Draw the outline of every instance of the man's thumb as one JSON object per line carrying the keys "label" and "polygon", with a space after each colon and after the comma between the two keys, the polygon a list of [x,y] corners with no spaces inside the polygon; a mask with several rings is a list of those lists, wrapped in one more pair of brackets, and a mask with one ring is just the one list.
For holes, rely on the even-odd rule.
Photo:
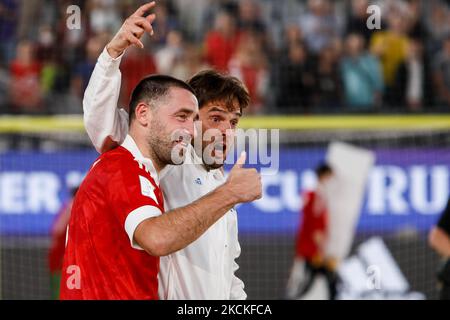
{"label": "man's thumb", "polygon": [[244,165],[246,161],[247,156],[246,151],[243,151],[240,156],[236,162],[236,163],[234,167],[237,168],[242,168]]}

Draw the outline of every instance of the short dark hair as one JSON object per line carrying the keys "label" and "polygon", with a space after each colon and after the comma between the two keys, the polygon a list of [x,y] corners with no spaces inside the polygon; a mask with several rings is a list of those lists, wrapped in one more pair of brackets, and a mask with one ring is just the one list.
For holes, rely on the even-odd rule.
{"label": "short dark hair", "polygon": [[333,172],[333,168],[332,170],[331,166],[326,163],[322,163],[317,167],[315,171],[318,178],[320,178],[324,176],[325,175],[332,174]]}
{"label": "short dark hair", "polygon": [[150,75],[141,80],[132,92],[129,107],[130,122],[135,116],[135,112],[137,105],[141,102],[145,101],[151,103],[161,99],[167,96],[171,88],[180,88],[189,91],[195,96],[195,91],[188,84],[183,81],[173,77],[165,75]]}
{"label": "short dark hair", "polygon": [[199,102],[199,109],[211,102],[225,101],[227,108],[232,109],[234,100],[236,99],[240,105],[241,111],[249,105],[250,99],[249,91],[241,81],[235,77],[218,72],[214,70],[206,70],[198,73],[188,80],[188,84],[192,87]]}

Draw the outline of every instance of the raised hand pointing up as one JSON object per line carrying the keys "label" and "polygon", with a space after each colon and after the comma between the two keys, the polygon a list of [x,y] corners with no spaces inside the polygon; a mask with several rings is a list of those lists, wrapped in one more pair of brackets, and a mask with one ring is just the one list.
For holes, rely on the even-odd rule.
{"label": "raised hand pointing up", "polygon": [[144,15],[156,6],[155,0],[142,6],[126,20],[118,32],[107,46],[107,50],[111,57],[116,58],[120,56],[128,47],[134,45],[142,49],[144,46],[141,40],[142,36],[146,33],[153,36],[154,30],[153,32],[152,24],[156,18],[155,14]]}

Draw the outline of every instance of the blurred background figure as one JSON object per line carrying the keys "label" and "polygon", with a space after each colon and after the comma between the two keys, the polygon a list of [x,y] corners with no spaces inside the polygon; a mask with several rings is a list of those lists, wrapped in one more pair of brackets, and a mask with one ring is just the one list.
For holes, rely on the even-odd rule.
{"label": "blurred background figure", "polygon": [[156,16],[156,19],[153,25],[155,32],[151,39],[151,46],[156,49],[167,45],[170,40],[169,37],[172,31],[179,29],[179,25],[178,21],[174,15],[174,10],[167,1],[159,1],[156,7],[154,12]]}
{"label": "blurred background figure", "polygon": [[[155,58],[152,53],[146,50],[142,50],[136,47],[130,47],[125,54],[121,64],[121,70],[127,70],[123,73],[120,100],[120,105],[126,107],[129,105],[129,101],[131,97],[132,91],[141,80],[146,76],[157,73],[159,72]],[[167,73],[172,70],[166,69]]]}
{"label": "blurred background figure", "polygon": [[443,42],[445,41],[447,37],[450,32],[450,25],[449,12],[448,1],[435,0],[431,1],[422,1],[422,14],[424,23],[426,30],[427,45],[427,49],[433,54],[440,50]]}
{"label": "blurred background figure", "polygon": [[15,49],[16,41],[17,24],[18,14],[18,0],[0,0],[0,66],[5,68],[9,66],[9,64],[13,58]]}
{"label": "blurred background figure", "polygon": [[342,76],[345,99],[348,109],[352,111],[373,111],[382,104],[383,81],[380,64],[377,58],[368,52],[365,48],[364,37],[360,34],[353,33],[346,38],[345,49],[346,53],[342,59],[340,68]]}
{"label": "blurred background figure", "polygon": [[231,59],[237,50],[241,36],[234,17],[228,11],[221,11],[217,16],[215,20],[214,29],[207,34],[205,40],[206,59],[208,63],[215,68],[223,72],[228,71],[228,66]]}
{"label": "blurred background figure", "polygon": [[268,79],[267,58],[264,53],[263,48],[262,39],[257,36],[254,32],[247,32],[242,37],[238,47],[235,53],[230,60],[228,68],[231,74],[241,80],[246,86],[248,88],[251,99],[251,103],[246,112],[255,114],[256,113],[261,113],[263,107],[265,103],[265,98],[267,91]]}
{"label": "blurred background figure", "polygon": [[319,54],[320,51],[331,44],[332,40],[339,35],[339,26],[333,11],[333,5],[327,0],[308,0],[308,10],[299,20],[300,26],[303,32],[308,49],[314,54]]}
{"label": "blurred background figure", "polygon": [[289,280],[287,286],[286,296],[290,299],[300,299],[310,291],[317,276],[321,275],[326,278],[328,285],[328,299],[334,300],[337,293],[337,282],[336,265],[333,258],[325,256],[325,248],[327,239],[328,227],[328,185],[333,176],[333,170],[328,164],[322,164],[316,169],[317,183],[317,188],[313,191],[309,191],[304,194],[304,205],[302,210],[301,223],[297,236],[295,257]]}
{"label": "blurred background figure", "polygon": [[367,21],[369,17],[367,10],[369,4],[369,0],[351,0],[351,11],[347,21],[345,29],[347,34],[357,34],[363,37],[365,47],[369,42],[371,37],[374,30],[367,28]]}
{"label": "blurred background figure", "polygon": [[175,66],[179,60],[183,58],[184,48],[183,37],[181,33],[175,30],[173,30],[168,33],[167,37],[167,41],[165,45],[161,49],[157,50],[155,56],[155,60],[157,68],[160,73],[165,74],[172,75],[174,71]]}
{"label": "blurred background figure", "polygon": [[39,32],[38,40],[36,46],[36,56],[38,60],[42,67],[41,83],[44,96],[46,96],[54,90],[56,85],[57,76],[60,71],[57,51],[56,44],[56,38],[54,34],[50,25],[44,25],[40,27]]}
{"label": "blurred background figure", "polygon": [[238,2],[238,27],[241,32],[246,33],[251,33],[261,41],[261,50],[263,50],[265,54],[272,54],[274,50],[272,40],[270,34],[267,29],[266,22],[263,18],[262,13],[262,9],[259,1],[253,0],[244,0]]}
{"label": "blurred background figure", "polygon": [[436,88],[436,99],[438,104],[444,107],[448,110],[450,106],[450,33],[445,40],[443,46],[442,50],[437,54],[434,60],[433,67],[433,76],[434,84]]}
{"label": "blurred background figure", "polygon": [[426,95],[429,83],[429,69],[424,58],[423,46],[420,40],[416,39],[411,39],[408,44],[408,47],[406,59],[400,64],[396,73],[394,83],[392,89],[392,99],[398,103],[401,107],[413,112],[421,111],[427,98]]}
{"label": "blurred background figure", "polygon": [[72,85],[72,93],[78,97],[82,98],[86,89],[91,75],[93,71],[98,58],[98,57],[104,48],[107,42],[107,34],[102,34],[93,37],[89,39],[86,48],[85,58],[80,62],[76,66],[73,72]]}
{"label": "blurred background figure", "polygon": [[194,75],[203,70],[211,68],[206,62],[203,58],[202,50],[198,46],[191,44],[187,44],[181,53],[181,57],[175,63],[172,70],[172,75],[177,78],[184,80],[188,80]]}
{"label": "blurred background figure", "polygon": [[280,54],[272,76],[271,88],[274,92],[275,96],[275,105],[279,106],[278,110],[283,112],[298,113],[309,113],[312,100],[312,91],[315,81],[310,57],[304,44],[299,41],[292,41],[285,50]]}
{"label": "blurred background figure", "polygon": [[11,62],[10,69],[10,87],[9,89],[11,108],[12,113],[29,113],[34,114],[44,112],[44,107],[42,101],[41,73],[41,65],[36,58],[34,45],[28,41],[23,41],[18,44],[15,59]]}
{"label": "blurred background figure", "polygon": [[441,256],[443,260],[440,272],[438,274],[438,278],[440,285],[440,300],[450,300],[450,201],[449,201],[445,210],[442,214],[437,224],[431,231],[429,235],[429,243],[432,248]]}
{"label": "blurred background figure", "polygon": [[20,6],[18,9],[18,15],[16,16],[18,20],[17,31],[17,38],[21,40],[26,39],[31,39],[36,37],[38,29],[35,27],[41,23],[41,19],[43,18],[44,0],[37,0],[23,1],[19,0],[18,2]]}
{"label": "blurred background figure", "polygon": [[89,13],[89,20],[90,24],[89,26],[92,33],[96,34],[105,33],[103,32],[111,33],[116,30],[120,28],[122,24],[121,18],[117,9],[118,4],[119,0],[87,0],[87,10]]}
{"label": "blurred background figure", "polygon": [[375,33],[371,39],[370,47],[372,52],[381,62],[385,87],[385,102],[391,107],[399,107],[399,103],[395,98],[395,78],[399,67],[406,60],[410,40],[408,39],[404,13],[398,9],[393,9],[388,13],[388,28],[384,31],[379,31]]}
{"label": "blurred background figure", "polygon": [[70,196],[66,203],[61,208],[59,212],[54,219],[51,231],[51,244],[48,253],[48,266],[50,274],[52,299],[59,300],[61,274],[66,243],[66,235],[71,213],[73,201],[79,188],[74,186],[70,191]]}
{"label": "blurred background figure", "polygon": [[[331,45],[330,46],[322,49],[319,54],[317,62],[317,66],[315,69],[315,85],[313,88],[313,96],[315,109],[321,112],[335,113],[340,111],[342,98],[342,83],[339,71],[339,69],[340,49]],[[334,44],[339,46],[341,45],[336,43]]]}

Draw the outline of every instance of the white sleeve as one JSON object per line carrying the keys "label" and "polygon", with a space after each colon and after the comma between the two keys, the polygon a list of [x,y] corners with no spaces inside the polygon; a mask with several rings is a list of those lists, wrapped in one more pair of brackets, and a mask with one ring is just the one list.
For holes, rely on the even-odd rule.
{"label": "white sleeve", "polygon": [[130,240],[131,247],[137,250],[143,250],[134,240],[134,234],[138,226],[143,222],[148,219],[160,216],[163,213],[157,207],[153,206],[144,206],[135,210],[128,215],[125,222],[125,230]]}
{"label": "white sleeve", "polygon": [[238,278],[235,274],[238,269],[239,269],[239,265],[237,264],[236,259],[240,256],[241,250],[239,243],[237,242],[235,245],[236,250],[235,251],[233,265],[232,288],[231,286],[230,300],[245,300],[247,299],[247,295],[244,290],[245,285],[244,284],[242,280]]}
{"label": "white sleeve", "polygon": [[115,59],[111,57],[105,48],[101,54],[97,62],[84,95],[83,103],[84,119],[85,128],[89,136],[97,151],[101,152],[102,148],[108,137],[119,144],[122,143],[128,133],[128,113],[124,110],[117,107],[120,93],[121,83],[121,73],[119,67],[123,55]]}
{"label": "white sleeve", "polygon": [[232,265],[232,269],[233,273],[231,281],[231,290],[229,300],[247,300],[247,295],[244,289],[244,285],[243,281],[236,276],[236,273],[239,268],[239,266],[236,261],[239,257],[241,253],[241,249],[238,238],[238,227],[237,212],[234,212],[230,231],[231,235],[232,243],[231,243],[233,250],[231,254],[233,259]]}

